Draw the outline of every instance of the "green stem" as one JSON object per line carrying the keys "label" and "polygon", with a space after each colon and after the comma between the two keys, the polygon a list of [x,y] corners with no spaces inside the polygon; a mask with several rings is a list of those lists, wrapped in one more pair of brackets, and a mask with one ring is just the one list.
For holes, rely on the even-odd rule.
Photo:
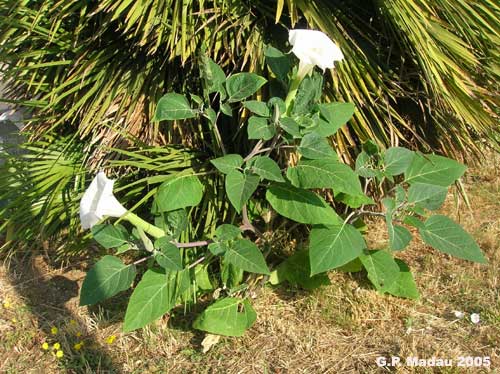
{"label": "green stem", "polygon": [[290,115],[291,105],[292,101],[295,99],[298,89],[299,86],[302,79],[298,76],[291,82],[290,86],[289,91],[285,100],[286,110],[286,115]]}
{"label": "green stem", "polygon": [[137,227],[141,228],[143,231],[156,238],[159,238],[165,236],[165,232],[161,229],[149,223],[138,216],[132,213],[128,212],[121,218],[128,220],[129,222]]}

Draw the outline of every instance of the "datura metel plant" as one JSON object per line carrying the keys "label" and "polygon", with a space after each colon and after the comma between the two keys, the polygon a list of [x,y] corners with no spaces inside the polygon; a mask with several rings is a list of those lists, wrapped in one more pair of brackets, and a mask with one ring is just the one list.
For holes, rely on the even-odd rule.
{"label": "datura metel plant", "polygon": [[[113,195],[113,182],[100,172],[82,197],[80,210],[83,229],[90,228],[94,239],[109,252],[92,267],[86,277],[81,290],[80,305],[95,304],[133,287],[124,319],[123,331],[131,331],[145,326],[182,304],[191,305],[200,300],[211,304],[197,315],[192,327],[209,333],[239,337],[257,320],[251,301],[256,285],[288,283],[308,289],[330,283],[327,272],[335,269],[352,272],[364,270],[376,290],[399,297],[415,299],[420,296],[408,264],[397,258],[415,234],[419,234],[423,242],[437,250],[464,260],[485,263],[486,259],[472,237],[448,217],[432,213],[443,204],[449,187],[464,174],[465,166],[453,160],[434,154],[424,154],[400,147],[381,149],[372,142],[366,143],[356,160],[355,169],[341,162],[329,138],[348,122],[355,110],[354,104],[342,102],[322,102],[323,79],[321,71],[334,67],[334,62],[342,63],[343,53],[323,32],[308,30],[292,30],[288,36],[293,53],[283,53],[269,45],[266,52],[267,62],[277,82],[286,88],[285,95],[272,97],[265,101],[251,99],[268,81],[255,73],[236,73],[227,77],[221,67],[206,56],[202,60],[203,96],[168,93],[158,101],[155,120],[180,125],[183,120],[200,118],[206,121],[217,134],[220,116],[239,114],[250,145],[248,154],[228,153],[210,160],[211,167],[204,170],[169,176],[158,188],[151,207],[154,222],[149,223],[127,210]],[[222,179],[233,214],[220,218],[220,224],[211,235],[192,242],[182,240],[192,209],[201,203],[208,181],[213,177]],[[304,236],[303,245],[285,258],[276,256],[267,232],[277,227],[272,222],[296,222],[290,229]],[[363,235],[363,218],[370,215],[385,216],[389,240],[385,249],[369,249]],[[366,194],[374,185],[387,191],[378,202]],[[107,217],[118,217],[114,224],[104,222]],[[374,211],[377,206],[383,207],[382,211]]]}

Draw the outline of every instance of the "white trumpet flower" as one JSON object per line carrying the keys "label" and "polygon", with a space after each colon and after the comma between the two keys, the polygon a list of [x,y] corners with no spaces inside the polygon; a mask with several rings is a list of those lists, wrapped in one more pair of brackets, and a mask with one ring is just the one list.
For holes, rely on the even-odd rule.
{"label": "white trumpet flower", "polygon": [[81,224],[83,229],[89,229],[100,221],[104,216],[119,217],[123,216],[128,211],[118,201],[113,194],[113,189],[114,181],[107,178],[104,172],[99,172],[93,180],[85,192],[80,202],[80,211],[79,209]]}
{"label": "white trumpet flower", "polygon": [[289,43],[293,46],[292,51],[300,61],[297,76],[301,79],[310,74],[315,66],[317,66],[324,71],[325,69],[334,67],[334,61],[339,61],[344,58],[343,54],[339,47],[324,33],[316,30],[295,29],[289,31]]}

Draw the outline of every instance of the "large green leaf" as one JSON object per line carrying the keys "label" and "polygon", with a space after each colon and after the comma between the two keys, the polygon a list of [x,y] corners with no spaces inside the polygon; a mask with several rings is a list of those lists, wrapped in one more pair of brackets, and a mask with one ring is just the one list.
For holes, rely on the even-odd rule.
{"label": "large green leaf", "polygon": [[412,240],[412,236],[410,231],[404,227],[399,225],[394,225],[391,221],[388,225],[389,243],[391,249],[397,251],[402,250],[407,247],[411,240]]}
{"label": "large green leaf", "polygon": [[222,94],[224,90],[223,88],[223,84],[226,80],[226,76],[222,68],[206,55],[202,55],[201,62],[202,60],[201,69],[202,75],[205,81],[205,86],[208,93],[219,92]]}
{"label": "large green leaf", "polygon": [[268,81],[264,78],[254,73],[237,73],[227,78],[226,83],[227,92],[229,96],[229,102],[235,102],[240,101],[254,94],[261,87]]}
{"label": "large green leaf", "polygon": [[192,326],[196,329],[206,331],[213,334],[228,336],[242,336],[248,328],[252,326],[256,319],[256,314],[249,301],[237,298],[228,297],[217,301],[202,312],[196,319]]}
{"label": "large green leaf", "polygon": [[406,263],[398,259],[394,259],[399,268],[399,274],[397,278],[394,282],[388,286],[382,287],[379,291],[383,293],[388,293],[395,296],[405,298],[414,299],[418,299],[420,295],[418,291],[416,283],[410,270]]}
{"label": "large green leaf", "polygon": [[327,124],[324,124],[315,129],[315,132],[324,137],[333,135],[337,132],[339,128],[346,124],[352,117],[354,113],[355,107],[354,103],[348,103],[335,102],[331,103],[318,104],[321,116],[326,120]]}
{"label": "large green leaf", "polygon": [[225,186],[227,195],[231,203],[238,213],[241,212],[242,207],[248,200],[257,188],[260,180],[259,176],[252,174],[244,174],[238,171],[234,170],[226,176]]}
{"label": "large green leaf", "polygon": [[267,118],[255,116],[249,117],[247,130],[249,139],[258,139],[269,140],[274,136],[275,132],[275,128],[271,125],[268,124]]}
{"label": "large green leaf", "polygon": [[221,172],[225,174],[229,174],[232,171],[238,168],[242,165],[244,161],[242,156],[238,154],[228,154],[224,156],[209,161]]}
{"label": "large green leaf", "polygon": [[171,211],[180,209],[191,206],[195,206],[199,204],[203,196],[203,186],[197,176],[189,175],[178,176],[168,180],[161,184],[156,197],[156,201],[159,212]]}
{"label": "large green leaf", "polygon": [[317,160],[303,160],[297,166],[288,168],[287,172],[287,176],[294,186],[302,188],[332,188],[337,193],[342,192],[354,195],[363,195],[363,193],[358,175],[348,166],[334,159],[319,159]]}
{"label": "large green leaf", "polygon": [[361,234],[352,225],[346,224],[334,226],[315,228],[311,231],[310,237],[309,250],[311,270],[311,275],[313,275],[339,267],[346,264],[358,257],[366,246],[365,242]]}
{"label": "large green leaf", "polygon": [[433,210],[439,209],[445,201],[447,194],[449,188],[431,184],[419,183],[412,183],[408,189],[408,202],[416,204],[426,209]]}
{"label": "large green leaf", "polygon": [[386,173],[390,175],[398,175],[404,173],[408,168],[412,162],[415,152],[402,147],[390,147],[385,151],[384,156],[384,164]]}
{"label": "large green leaf", "polygon": [[175,93],[168,93],[162,97],[159,101],[156,109],[155,118],[156,121],[171,120],[176,120],[192,118],[196,117],[198,112],[192,109],[186,97],[183,95]]}
{"label": "large green leaf", "polygon": [[298,88],[296,96],[294,101],[292,114],[297,115],[308,114],[312,108],[314,104],[318,102],[322,95],[323,77],[322,75],[314,71],[311,75],[305,77],[300,84]]}
{"label": "large green leaf", "polygon": [[171,243],[171,237],[166,236],[160,238],[155,241],[154,246],[158,250],[155,254],[155,260],[159,265],[167,270],[179,271],[182,270],[182,261],[179,250],[175,244]]}
{"label": "large green leaf", "polygon": [[324,159],[322,158],[336,159],[337,155],[332,147],[324,137],[320,136],[315,133],[310,133],[305,135],[302,139],[298,148],[298,151],[305,157],[311,159]]}
{"label": "large green leaf", "polygon": [[399,279],[400,271],[399,267],[390,253],[384,250],[377,250],[373,251],[366,251],[362,254],[359,257],[368,274],[368,278],[378,290],[384,287],[389,287]]}
{"label": "large green leaf", "polygon": [[449,218],[441,215],[435,215],[428,218],[425,222],[423,227],[419,228],[419,232],[424,242],[430,246],[440,251],[462,259],[468,260],[480,263],[485,263],[487,262],[475,240],[459,225]]}
{"label": "large green leaf", "polygon": [[252,242],[246,239],[236,239],[229,247],[225,254],[225,260],[235,266],[245,271],[254,273],[265,274],[269,274],[269,270],[262,254],[258,247]]}
{"label": "large green leaf", "polygon": [[291,135],[292,135],[293,138],[301,138],[302,136],[299,125],[295,120],[289,117],[284,117],[279,120],[279,124],[282,129],[287,133]]}
{"label": "large green leaf", "polygon": [[269,108],[265,102],[250,100],[251,101],[247,101],[243,102],[244,107],[251,111],[252,113],[257,114],[257,115],[262,117],[266,117],[266,118],[270,116],[270,112]]}
{"label": "large green leaf", "polygon": [[282,175],[279,165],[275,161],[270,158],[266,156],[256,156],[252,161],[251,167],[253,172],[258,175],[262,178],[273,181],[280,182],[284,182],[285,180]]}
{"label": "large green leaf", "polygon": [[289,184],[274,184],[266,191],[266,198],[274,209],[283,216],[298,222],[308,224],[318,224],[333,225],[341,223],[343,221],[332,208],[318,195],[310,191],[297,188]]}
{"label": "large green leaf", "polygon": [[87,274],[82,285],[80,296],[80,306],[88,305],[92,305],[111,297],[124,290],[128,289],[131,285],[136,275],[136,270],[134,265],[126,265],[117,257],[107,255],[97,262]]}
{"label": "large green leaf", "polygon": [[330,285],[331,283],[327,274],[325,273],[318,274],[311,276],[310,273],[310,258],[309,251],[299,250],[278,265],[276,269],[271,274],[269,282],[274,285],[278,284],[284,281],[288,282],[292,285],[299,286],[307,290],[311,290],[323,285]]}
{"label": "large green leaf", "polygon": [[215,235],[218,240],[223,241],[232,240],[237,238],[241,233],[241,231],[239,227],[229,224],[223,224],[219,226],[218,226],[216,230],[215,231]]}
{"label": "large green leaf", "polygon": [[175,306],[179,297],[189,288],[190,284],[185,278],[189,279],[189,271],[186,270],[181,272],[169,271],[155,269],[151,269],[146,271],[131,296],[125,315],[123,329],[125,333],[142,327],[161,317]]}
{"label": "large green leaf", "polygon": [[280,81],[287,82],[287,75],[291,68],[292,64],[289,55],[285,54],[279,50],[271,46],[267,46],[265,50],[265,59],[271,70],[276,76]]}
{"label": "large green leaf", "polygon": [[100,224],[92,227],[91,231],[94,239],[101,245],[106,249],[119,247],[127,242],[129,236],[127,231],[122,225]]}
{"label": "large green leaf", "polygon": [[454,160],[444,157],[432,154],[426,155],[416,153],[412,160],[411,164],[405,172],[405,181],[411,184],[421,183],[447,187],[449,186],[462,176],[466,169],[464,165]]}

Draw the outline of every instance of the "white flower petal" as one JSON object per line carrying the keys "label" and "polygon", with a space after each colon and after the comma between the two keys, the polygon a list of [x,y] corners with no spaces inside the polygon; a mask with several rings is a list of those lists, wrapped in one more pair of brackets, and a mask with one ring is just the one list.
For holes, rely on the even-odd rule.
{"label": "white flower petal", "polygon": [[289,32],[289,42],[292,46],[292,52],[299,58],[301,65],[316,65],[324,71],[327,68],[334,68],[334,61],[341,61],[344,57],[340,49],[327,35],[320,31],[314,30],[306,30],[296,29]]}
{"label": "white flower petal", "polygon": [[453,311],[454,316],[459,319],[462,319],[465,315],[465,313],[461,311],[455,311],[457,310]]}
{"label": "white flower petal", "polygon": [[109,180],[103,172],[99,172],[93,180],[88,188],[85,192],[80,202],[80,217],[82,228],[89,229],[105,216],[120,217],[128,211],[118,202],[113,193],[114,180]]}

